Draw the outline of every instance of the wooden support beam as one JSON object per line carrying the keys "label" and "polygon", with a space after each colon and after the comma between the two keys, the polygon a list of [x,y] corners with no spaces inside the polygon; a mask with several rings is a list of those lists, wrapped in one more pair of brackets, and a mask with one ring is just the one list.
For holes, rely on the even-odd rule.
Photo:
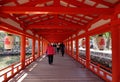
{"label": "wooden support beam", "polygon": [[[76,44],[75,44],[76,45],[76,60],[79,61],[79,46],[78,45],[79,44],[78,39],[79,39],[78,36],[76,36],[76,39],[75,40],[76,40]],[[77,35],[77,34],[76,34]]]}
{"label": "wooden support beam", "polygon": [[31,29],[81,29],[81,26],[68,25],[30,25],[26,28]]}
{"label": "wooden support beam", "polygon": [[120,67],[120,28],[118,25],[116,28],[116,26],[111,29],[112,34],[111,32],[112,36],[112,82],[119,82],[120,80],[120,69],[119,71]]}
{"label": "wooden support beam", "polygon": [[116,14],[120,13],[120,4],[118,4],[115,8],[115,14]]}
{"label": "wooden support beam", "polygon": [[112,14],[114,12],[114,8],[88,8],[90,7],[86,8],[75,8],[61,7],[43,7],[45,8],[41,7],[43,8],[39,7],[0,7],[0,12],[3,13],[7,13],[11,14],[9,13],[18,14],[87,14],[85,15],[92,14],[101,14],[99,15],[104,14]]}
{"label": "wooden support beam", "polygon": [[40,57],[40,38],[39,36],[38,43],[38,57]]}
{"label": "wooden support beam", "polygon": [[32,52],[33,62],[35,59],[35,38],[33,38],[32,41]]}
{"label": "wooden support beam", "polygon": [[76,0],[62,0],[65,2],[69,4],[70,6],[70,4],[74,5],[78,7],[91,7],[89,5],[85,4],[84,5],[84,0],[80,2]]}
{"label": "wooden support beam", "polygon": [[21,51],[20,55],[21,53],[20,57],[20,61],[22,64],[22,69],[26,68],[25,67],[25,51],[26,39],[25,35],[22,35],[21,38]]}
{"label": "wooden support beam", "polygon": [[52,32],[48,33],[47,31],[45,32],[38,32],[38,34],[42,35],[46,36],[44,35],[50,35],[48,36],[53,35],[64,35],[73,34],[75,32],[59,32],[61,33],[57,32]]}
{"label": "wooden support beam", "polygon": [[89,70],[90,62],[90,36],[88,36],[88,31],[86,31],[86,38],[85,36],[86,40],[86,68],[88,68]]}

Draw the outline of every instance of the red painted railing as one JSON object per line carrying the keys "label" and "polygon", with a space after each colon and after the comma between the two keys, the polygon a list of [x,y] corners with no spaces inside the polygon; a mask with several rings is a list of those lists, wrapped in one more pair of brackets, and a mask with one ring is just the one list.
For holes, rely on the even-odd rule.
{"label": "red painted railing", "polygon": [[33,57],[28,57],[25,61],[25,66],[27,66],[33,62]]}
{"label": "red painted railing", "polygon": [[[112,75],[111,71],[113,71],[111,69],[99,64],[92,61],[90,64],[90,65],[89,69],[96,74],[106,81],[108,82],[112,82]],[[85,66],[86,66],[86,60],[79,57],[79,60],[78,61]],[[106,70],[107,70],[107,71],[106,72]],[[108,71],[109,71],[109,72],[108,73]]]}
{"label": "red painted railing", "polygon": [[21,63],[15,63],[1,70],[0,71],[0,82],[6,82],[17,73],[21,70]]}
{"label": "red painted railing", "polygon": [[109,72],[108,72],[100,67],[100,65],[96,65],[92,63],[90,63],[90,69],[95,73],[102,78],[107,82],[112,82],[112,74]]}
{"label": "red painted railing", "polygon": [[[22,65],[19,61],[18,63],[15,63],[5,68],[0,70],[0,82],[6,82],[12,77],[16,74],[21,71],[22,67]],[[27,66],[33,62],[33,57],[28,57],[25,61],[25,66]]]}
{"label": "red painted railing", "polygon": [[[22,66],[21,63],[17,62],[19,63],[15,63],[1,70],[0,71],[0,82],[6,82],[7,81],[16,74],[20,71],[21,71]],[[107,70],[111,71],[111,69],[105,67],[97,63],[93,62],[91,62],[90,65],[90,67],[89,67],[91,71],[92,71],[105,80],[105,81],[110,82],[112,81],[112,74],[111,73],[106,71]],[[25,66],[27,66],[33,62],[33,57],[28,57],[25,61]],[[79,57],[79,60],[78,61],[85,66],[86,66],[86,60]],[[38,57],[39,56],[36,56],[36,60]]]}

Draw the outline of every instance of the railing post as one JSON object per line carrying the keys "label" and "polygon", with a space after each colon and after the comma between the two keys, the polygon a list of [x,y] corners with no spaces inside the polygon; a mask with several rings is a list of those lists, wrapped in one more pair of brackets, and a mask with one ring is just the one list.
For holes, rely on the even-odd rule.
{"label": "railing post", "polygon": [[11,68],[12,67],[11,75],[12,74],[13,76],[14,72],[14,64],[12,64]]}

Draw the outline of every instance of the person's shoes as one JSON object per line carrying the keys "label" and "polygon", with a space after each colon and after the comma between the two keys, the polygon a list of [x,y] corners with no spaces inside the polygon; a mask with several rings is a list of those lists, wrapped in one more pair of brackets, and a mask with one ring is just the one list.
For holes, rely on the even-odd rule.
{"label": "person's shoes", "polygon": [[50,65],[54,63],[51,63],[53,62],[49,63]]}

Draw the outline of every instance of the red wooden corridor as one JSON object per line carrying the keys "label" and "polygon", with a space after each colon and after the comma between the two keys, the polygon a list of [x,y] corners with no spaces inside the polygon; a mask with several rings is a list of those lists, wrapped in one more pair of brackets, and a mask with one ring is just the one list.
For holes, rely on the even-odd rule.
{"label": "red wooden corridor", "polygon": [[22,71],[8,82],[12,82],[16,81],[25,82],[104,82],[104,81],[84,67],[66,54],[65,55],[63,58],[61,55],[62,54],[57,54],[54,56],[54,60],[53,65],[49,65],[47,61],[47,57],[43,57],[38,59],[29,66],[24,70]]}
{"label": "red wooden corridor", "polygon": [[[75,59],[75,60],[83,65],[89,70],[107,82],[120,82],[120,27],[120,0],[0,0],[0,32],[4,30],[7,35],[15,35],[20,37],[20,42],[17,44],[20,44],[19,50],[20,56],[20,61],[17,63],[11,65],[3,69],[0,69],[0,81],[6,82],[13,77],[22,70],[23,70],[38,58],[38,59],[44,55],[46,51],[47,44],[50,43],[59,43],[64,42],[64,43],[66,47],[66,54]],[[28,45],[32,45],[30,47],[31,56],[28,58],[26,58],[27,49]],[[5,39],[4,43],[2,45],[6,48],[7,48],[5,44],[12,44],[12,41],[10,40]],[[28,43],[28,42],[30,38],[31,43]],[[43,65],[44,67],[44,64],[40,64]],[[100,37],[99,39],[97,38]],[[10,50],[9,48],[8,51]]]}

